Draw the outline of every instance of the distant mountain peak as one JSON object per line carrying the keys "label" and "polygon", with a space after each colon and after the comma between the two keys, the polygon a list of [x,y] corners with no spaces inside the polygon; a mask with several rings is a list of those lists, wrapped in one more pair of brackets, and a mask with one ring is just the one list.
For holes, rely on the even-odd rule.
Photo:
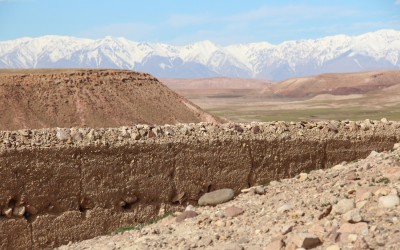
{"label": "distant mountain peak", "polygon": [[160,43],[135,42],[122,37],[115,38],[110,36],[95,40],[75,37],[50,35],[34,38],[27,37],[6,41],[0,41],[0,68],[46,68],[50,67],[65,68],[123,68],[149,72],[158,77],[213,77],[217,76],[230,77],[249,77],[273,80],[280,80],[288,78],[326,73],[389,69],[400,69],[400,31],[389,29],[385,29],[356,36],[338,35],[325,37],[317,39],[308,39],[282,42],[276,45],[266,42],[262,42],[221,46],[207,40],[197,42],[182,46],[176,46]]}

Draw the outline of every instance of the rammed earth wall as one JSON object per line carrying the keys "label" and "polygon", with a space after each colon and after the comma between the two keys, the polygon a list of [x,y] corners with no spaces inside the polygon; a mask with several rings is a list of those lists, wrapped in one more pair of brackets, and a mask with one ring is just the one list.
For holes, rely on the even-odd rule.
{"label": "rammed earth wall", "polygon": [[232,188],[238,192],[242,188],[294,176],[300,172],[329,167],[343,161],[350,161],[367,156],[372,150],[379,151],[392,149],[394,143],[400,141],[400,122],[366,121],[360,122],[328,122],[225,124],[221,125],[205,124],[185,124],[173,126],[155,126],[139,125],[132,127],[97,129],[84,128],[0,131],[0,208],[2,212],[0,218],[0,249],[34,249],[49,248],[109,233],[120,227],[140,223],[158,215],[161,209],[173,210],[188,202],[193,203],[205,192],[221,188]]}

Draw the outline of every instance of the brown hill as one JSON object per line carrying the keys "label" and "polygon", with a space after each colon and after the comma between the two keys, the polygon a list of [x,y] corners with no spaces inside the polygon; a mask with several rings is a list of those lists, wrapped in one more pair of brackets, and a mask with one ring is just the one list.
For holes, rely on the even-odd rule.
{"label": "brown hill", "polygon": [[199,122],[204,121],[217,122],[216,118],[204,112],[197,106],[172,91],[149,74],[123,70],[102,70],[68,69],[12,70],[0,70],[0,130],[12,130],[24,128],[61,127],[83,126],[98,127],[114,127],[136,123],[157,124],[173,124],[182,122]]}
{"label": "brown hill", "polygon": [[283,81],[269,86],[263,89],[262,94],[264,95],[278,97],[312,97],[321,94],[344,95],[365,93],[386,88],[395,85],[400,84],[400,71],[384,71],[380,72],[368,72],[352,73],[324,74],[312,77],[296,78]]}

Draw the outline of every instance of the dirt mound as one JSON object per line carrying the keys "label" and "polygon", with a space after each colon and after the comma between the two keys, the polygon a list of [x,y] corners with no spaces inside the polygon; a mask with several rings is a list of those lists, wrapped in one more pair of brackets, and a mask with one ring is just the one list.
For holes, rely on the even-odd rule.
{"label": "dirt mound", "polygon": [[386,88],[395,85],[400,84],[400,71],[385,71],[383,72],[370,72],[352,73],[330,74],[325,74],[312,77],[297,78],[289,79],[267,87],[263,89],[262,93],[269,96],[294,97],[312,97],[321,94],[344,95],[365,93]]}
{"label": "dirt mound", "polygon": [[112,127],[136,123],[157,124],[169,124],[206,121],[211,122],[217,122],[216,118],[204,112],[198,107],[169,89],[149,74],[123,70],[46,69],[38,70],[0,70],[0,130],[12,130],[24,128],[61,127],[85,126],[96,127]]}

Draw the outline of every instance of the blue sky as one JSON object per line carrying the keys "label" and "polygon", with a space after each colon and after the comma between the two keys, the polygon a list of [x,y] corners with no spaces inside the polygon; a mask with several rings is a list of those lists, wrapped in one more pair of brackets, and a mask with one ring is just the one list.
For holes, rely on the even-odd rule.
{"label": "blue sky", "polygon": [[158,42],[174,44],[185,44],[202,40],[210,40],[222,45],[237,43],[241,43],[267,41],[276,44],[286,40],[309,39],[338,34],[356,35],[381,29],[393,29],[400,30],[400,0],[299,0],[295,1],[283,0],[269,1],[247,0],[203,0],[199,1],[179,0],[111,0],[0,0],[0,40],[7,40],[23,37],[36,37],[44,35],[64,35],[97,39],[109,35],[115,37],[125,37],[135,41]]}

